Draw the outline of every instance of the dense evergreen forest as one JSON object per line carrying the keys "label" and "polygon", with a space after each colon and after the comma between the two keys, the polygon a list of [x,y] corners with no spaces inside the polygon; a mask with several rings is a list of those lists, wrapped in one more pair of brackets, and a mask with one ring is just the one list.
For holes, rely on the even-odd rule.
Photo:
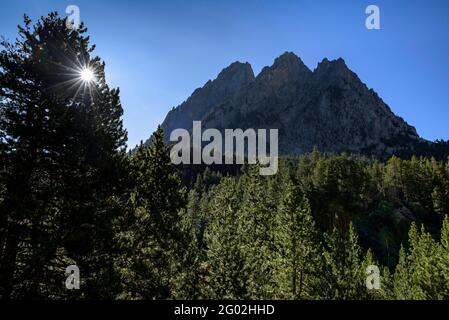
{"label": "dense evergreen forest", "polygon": [[[386,161],[351,155],[327,155],[317,151],[301,156],[280,158],[279,173],[273,176],[260,176],[258,165],[227,169],[173,166],[160,127],[154,134],[150,146],[141,145],[132,153],[126,153],[126,133],[121,120],[123,112],[118,89],[109,88],[105,80],[104,61],[94,55],[84,26],[77,30],[67,29],[63,18],[53,12],[33,25],[27,16],[15,42],[2,41],[0,58],[0,299],[358,299],[449,299],[449,162],[428,157],[391,158]],[[67,290],[65,268],[70,265],[78,265],[81,277],[80,290]],[[377,266],[380,271],[380,288],[368,289],[366,283],[368,266]],[[79,82],[79,69],[86,66],[95,71],[95,83]]]}

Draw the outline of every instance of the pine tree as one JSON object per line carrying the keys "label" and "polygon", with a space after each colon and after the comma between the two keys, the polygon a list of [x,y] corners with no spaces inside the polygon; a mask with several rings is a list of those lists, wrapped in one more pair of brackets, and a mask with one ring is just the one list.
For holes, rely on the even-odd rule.
{"label": "pine tree", "polygon": [[347,237],[335,228],[332,233],[323,235],[325,239],[324,243],[323,258],[324,256],[321,284],[320,288],[321,292],[321,298],[328,299],[345,300],[358,299],[366,299],[368,295],[366,285],[366,277],[363,263],[360,259],[361,253],[361,249],[358,243],[358,237],[354,228],[351,223]]}
{"label": "pine tree", "polygon": [[277,284],[276,297],[286,299],[296,299],[313,298],[317,292],[314,292],[317,273],[315,269],[318,263],[318,255],[320,248],[317,232],[307,198],[299,192],[298,188],[289,180],[282,194],[282,199],[276,219],[275,241],[277,254],[277,266],[276,274]]}
{"label": "pine tree", "polygon": [[440,240],[439,253],[437,257],[437,269],[441,271],[441,286],[438,293],[441,298],[446,300],[449,299],[449,216],[446,216],[443,222],[443,225],[441,231]]}
{"label": "pine tree", "polygon": [[448,273],[449,269],[449,257],[447,249],[447,240],[448,220],[446,217],[441,233],[441,240],[439,243],[433,239],[423,226],[420,231],[414,222],[409,230],[409,250],[401,249],[399,262],[394,275],[394,291],[396,299],[415,299],[422,300],[429,299],[433,300],[438,299],[448,299],[449,289]]}
{"label": "pine tree", "polygon": [[405,197],[404,193],[405,187],[405,174],[404,170],[403,161],[399,158],[393,155],[387,162],[385,170],[385,183],[388,189],[389,194],[396,197],[401,198]]}
{"label": "pine tree", "polygon": [[186,213],[183,209],[185,205],[185,191],[170,159],[168,146],[163,143],[163,132],[160,126],[154,134],[149,148],[142,145],[138,148],[132,159],[132,170],[135,183],[130,198],[132,214],[127,231],[122,234],[122,245],[126,256],[118,259],[117,266],[121,271],[124,287],[121,298],[144,299],[163,299],[181,296],[186,292],[193,295],[190,281],[195,278],[196,274],[190,274],[197,266],[196,246],[192,227]]}
{"label": "pine tree", "polygon": [[399,254],[399,261],[396,267],[395,272],[393,278],[393,293],[395,298],[401,300],[406,300],[412,298],[412,288],[410,272],[410,264],[408,260],[407,253],[406,249],[402,245]]}
{"label": "pine tree", "polygon": [[249,165],[245,170],[245,175],[241,178],[244,186],[242,205],[238,214],[238,232],[245,261],[245,266],[249,273],[248,292],[249,298],[256,299],[269,299],[274,296],[276,284],[274,278],[275,266],[274,225],[276,208],[270,206],[271,202],[266,194],[266,177],[259,175],[259,165]]}
{"label": "pine tree", "polygon": [[195,235],[200,247],[202,246],[204,229],[201,213],[200,204],[200,195],[197,190],[193,189],[189,191],[187,199],[187,214],[193,226],[195,231]]}
{"label": "pine tree", "polygon": [[208,218],[205,214],[205,210],[202,209],[202,203],[204,203],[203,199],[206,198],[207,189],[208,189],[217,184],[220,180],[221,174],[218,172],[213,172],[207,166],[203,173],[198,175],[193,188],[189,191],[187,205],[187,212],[190,218],[196,234],[198,245],[201,249],[205,249],[204,238],[204,233],[208,222]]}
{"label": "pine tree", "polygon": [[436,257],[437,249],[437,244],[432,238],[430,234],[425,231],[424,226],[419,230],[414,223],[411,228],[409,241],[410,247],[410,253],[408,258],[411,263],[410,266],[410,279],[412,283],[412,299],[428,299],[435,295],[434,289],[438,287],[438,270],[435,269],[434,261]]}
{"label": "pine tree", "polygon": [[243,299],[248,297],[247,289],[249,276],[245,268],[244,254],[238,232],[238,212],[241,202],[241,196],[240,187],[234,179],[228,177],[222,179],[220,184],[211,190],[211,197],[208,208],[208,214],[210,217],[210,221],[207,227],[205,236],[207,251],[207,261],[205,266],[207,270],[205,282],[206,287],[205,296],[214,299]]}
{"label": "pine tree", "polygon": [[[89,38],[85,36],[86,29],[82,24],[78,30],[68,30],[64,20],[55,13],[51,13],[32,27],[30,19],[25,15],[24,25],[19,27],[19,37],[14,43],[2,42],[3,49],[0,54],[0,149],[2,161],[1,179],[2,191],[0,230],[0,242],[4,247],[0,259],[0,296],[5,299],[50,297],[55,298],[75,296],[101,298],[109,297],[114,293],[112,262],[114,222],[121,210],[120,196],[123,188],[122,181],[126,164],[124,150],[127,136],[121,121],[122,112],[118,90],[110,89],[105,81],[104,64],[98,57],[92,57],[94,46],[89,46]],[[81,270],[81,290],[69,294],[64,286],[65,268],[70,264],[76,264]],[[84,83],[80,80],[80,73],[84,67],[95,72],[95,81]]]}
{"label": "pine tree", "polygon": [[432,200],[433,204],[433,208],[436,213],[442,217],[446,216],[449,212],[449,197],[447,193],[443,191],[441,187],[437,186],[435,186],[431,195]]}

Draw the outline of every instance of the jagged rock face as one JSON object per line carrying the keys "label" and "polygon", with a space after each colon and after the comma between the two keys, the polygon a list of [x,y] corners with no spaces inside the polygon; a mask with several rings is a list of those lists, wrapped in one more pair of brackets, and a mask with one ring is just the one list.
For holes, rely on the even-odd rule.
{"label": "jagged rock face", "polygon": [[193,121],[202,119],[206,113],[210,111],[225,101],[232,100],[239,91],[254,81],[254,74],[250,64],[246,63],[235,62],[220,72],[217,78],[212,81],[210,80],[201,88],[196,89],[190,97],[178,107],[172,109],[166,117],[162,125],[167,140],[171,131],[178,128],[191,128]]}
{"label": "jagged rock face", "polygon": [[241,128],[279,128],[279,150],[281,154],[299,154],[311,151],[314,147],[323,152],[347,152],[382,156],[387,156],[399,150],[411,147],[414,142],[421,140],[413,127],[408,125],[403,119],[393,114],[390,109],[375,92],[362,83],[358,76],[347,67],[343,59],[331,61],[324,59],[313,72],[294,54],[287,52],[277,58],[272,66],[264,68],[259,75],[255,78],[250,65],[236,62],[224,69],[214,81],[210,81],[202,88],[195,91],[189,99],[169,113],[162,125],[166,133],[167,140],[171,131],[177,128],[191,129],[193,120],[201,120],[204,128],[230,129]]}

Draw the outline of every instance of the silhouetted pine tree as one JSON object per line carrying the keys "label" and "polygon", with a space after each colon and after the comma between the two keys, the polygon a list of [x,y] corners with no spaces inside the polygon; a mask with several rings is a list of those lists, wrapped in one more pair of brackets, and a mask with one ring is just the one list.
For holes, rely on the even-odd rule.
{"label": "silhouetted pine tree", "polygon": [[[75,296],[100,298],[109,297],[114,290],[114,275],[112,267],[114,220],[120,212],[120,203],[126,134],[121,121],[122,111],[119,99],[119,91],[108,87],[105,81],[104,65],[99,58],[91,56],[94,47],[89,45],[89,38],[85,36],[86,30],[82,24],[78,30],[66,28],[65,19],[59,18],[56,13],[51,13],[32,27],[30,19],[25,16],[24,26],[19,26],[19,37],[14,43],[2,42],[3,49],[0,54],[0,149],[2,161],[1,179],[2,191],[0,230],[0,242],[3,248],[0,258],[0,296],[5,299],[12,298],[64,297],[69,293],[64,286],[64,268],[70,264],[76,264],[81,270],[81,290],[70,293]],[[80,73],[83,68],[89,68],[95,72],[95,81],[87,83],[80,80]]]}
{"label": "silhouetted pine tree", "polygon": [[120,298],[143,299],[164,299],[178,297],[194,297],[197,290],[193,287],[197,285],[196,273],[198,266],[195,237],[189,220],[184,210],[180,210],[185,206],[185,191],[170,159],[168,146],[163,143],[163,130],[159,127],[153,136],[152,142],[148,148],[142,145],[137,150],[132,159],[132,174],[135,184],[131,193],[130,204],[132,215],[127,230],[123,231],[120,237],[124,255],[119,257],[117,265],[121,273],[123,284],[123,291]]}

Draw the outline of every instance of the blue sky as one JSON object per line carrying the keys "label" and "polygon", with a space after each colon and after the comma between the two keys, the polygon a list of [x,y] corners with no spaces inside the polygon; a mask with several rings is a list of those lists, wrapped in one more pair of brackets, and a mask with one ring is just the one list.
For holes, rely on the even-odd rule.
{"label": "blue sky", "polygon": [[[288,1],[248,0],[208,0],[122,1],[0,0],[0,34],[14,40],[23,14],[27,13],[33,20],[54,10],[64,14],[67,5],[76,4],[80,9],[81,19],[87,25],[92,42],[98,46],[95,53],[106,61],[107,79],[112,86],[120,87],[124,114],[124,122],[129,134],[129,146],[133,146],[150,135],[172,107],[181,103],[198,87],[202,86],[207,80],[215,78],[219,71],[234,61],[250,62],[256,74],[284,51],[294,51],[312,69],[325,57],[332,59],[343,57],[350,68],[371,88],[377,91],[394,112],[416,127],[419,134],[428,139],[449,139],[449,0],[370,1],[358,0],[323,1],[303,0]],[[381,30],[366,30],[365,25],[365,7],[373,3],[380,8]]]}

